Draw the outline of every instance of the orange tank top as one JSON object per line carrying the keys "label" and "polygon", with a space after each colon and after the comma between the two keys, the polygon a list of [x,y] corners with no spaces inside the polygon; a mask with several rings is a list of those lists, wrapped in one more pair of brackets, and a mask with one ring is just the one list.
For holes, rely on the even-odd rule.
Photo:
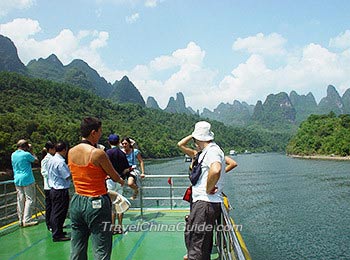
{"label": "orange tank top", "polygon": [[80,195],[91,197],[95,197],[107,194],[107,190],[105,182],[107,175],[103,169],[92,164],[91,159],[91,155],[94,148],[90,152],[90,156],[89,161],[87,165],[80,165],[70,162],[68,164],[71,172],[74,185],[76,193]]}

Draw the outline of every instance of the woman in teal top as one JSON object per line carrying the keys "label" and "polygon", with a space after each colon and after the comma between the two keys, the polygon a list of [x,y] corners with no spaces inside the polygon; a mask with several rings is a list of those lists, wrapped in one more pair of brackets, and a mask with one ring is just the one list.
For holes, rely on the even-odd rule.
{"label": "woman in teal top", "polygon": [[124,137],[121,142],[123,152],[125,153],[128,161],[130,165],[134,168],[135,168],[134,171],[130,172],[130,176],[128,179],[128,186],[134,190],[134,194],[133,195],[130,199],[134,200],[137,196],[138,192],[138,187],[136,184],[136,179],[139,171],[137,169],[136,171],[137,164],[137,160],[139,163],[141,172],[140,177],[143,178],[145,177],[144,168],[144,162],[139,150],[133,147],[135,143],[133,140],[127,137]]}

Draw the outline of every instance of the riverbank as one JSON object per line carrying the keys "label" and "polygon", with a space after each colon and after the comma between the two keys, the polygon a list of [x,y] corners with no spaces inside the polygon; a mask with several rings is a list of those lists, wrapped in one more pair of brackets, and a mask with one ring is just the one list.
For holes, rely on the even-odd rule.
{"label": "riverbank", "polygon": [[324,155],[288,155],[289,157],[301,159],[308,159],[325,160],[339,160],[343,161],[350,160],[350,156],[344,156],[346,157],[341,156],[329,155],[330,156]]}

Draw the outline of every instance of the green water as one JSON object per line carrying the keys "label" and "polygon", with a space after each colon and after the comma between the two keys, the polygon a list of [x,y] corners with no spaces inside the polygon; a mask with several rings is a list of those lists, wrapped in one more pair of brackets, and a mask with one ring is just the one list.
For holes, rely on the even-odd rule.
{"label": "green water", "polygon": [[[232,213],[236,223],[242,225],[242,233],[253,260],[326,259],[350,259],[350,161],[332,161],[295,159],[279,154],[251,154],[232,157],[238,162],[238,167],[225,176],[225,191],[229,197],[234,209]],[[147,169],[154,174],[171,174],[176,173],[184,174],[188,166],[182,158],[148,165]]]}
{"label": "green water", "polygon": [[239,165],[227,178],[226,192],[230,195],[234,210],[233,215],[236,223],[243,226],[242,234],[253,259],[350,259],[350,162],[313,160],[294,159],[278,154],[254,154],[250,155],[239,155],[234,158]]}

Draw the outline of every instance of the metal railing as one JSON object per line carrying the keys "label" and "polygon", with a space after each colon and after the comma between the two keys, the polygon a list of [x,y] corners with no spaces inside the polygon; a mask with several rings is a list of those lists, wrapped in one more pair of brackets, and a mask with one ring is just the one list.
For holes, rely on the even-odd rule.
{"label": "metal railing", "polygon": [[16,191],[14,188],[14,181],[12,180],[7,180],[9,181],[4,181],[0,182],[0,188],[2,192],[0,195],[0,213],[0,221],[1,225],[2,227],[2,223],[7,224],[8,221],[15,218],[17,216],[16,205],[17,207]]}
{"label": "metal railing", "polygon": [[[229,214],[229,212],[232,208],[229,203],[228,199],[225,195],[224,203],[221,203],[222,212],[220,229],[216,229],[214,235],[216,243],[216,247],[219,255],[218,259],[225,260],[231,260],[235,259],[240,260],[247,260],[251,259],[250,255],[238,230]],[[188,180],[188,175],[147,175],[145,179],[139,182],[140,188],[140,210],[141,218],[143,218],[144,208],[144,201],[151,200],[168,200],[170,205],[170,209],[173,209],[175,200],[182,200],[183,196],[174,196],[174,190],[181,189],[182,193],[186,190],[187,186],[177,185],[176,180],[179,179],[183,179]],[[153,189],[158,190],[169,190],[169,196],[144,196],[144,191]],[[147,179],[157,179],[155,178],[164,179],[168,179],[168,185],[158,186],[149,186],[145,185]],[[164,183],[163,181],[158,183]]]}
{"label": "metal railing", "polygon": [[240,235],[239,231],[239,227],[234,224],[233,219],[229,216],[229,212],[232,208],[229,203],[227,198],[224,199],[227,200],[223,203],[221,203],[221,208],[222,212],[221,217],[221,228],[215,232],[215,236],[217,245],[217,249],[219,254],[219,259],[224,260],[231,260],[235,259],[240,260],[247,260],[251,258],[245,244]]}
{"label": "metal railing", "polygon": [[[167,201],[168,199],[169,203],[170,209],[174,209],[175,201],[178,200],[182,200],[183,197],[174,195],[174,190],[179,190],[183,191],[188,187],[186,186],[179,186],[175,185],[176,181],[174,180],[178,179],[182,179],[186,180],[188,179],[188,175],[147,175],[144,179],[140,179],[139,183],[140,187],[140,205],[141,217],[143,218],[144,209],[145,207],[144,202],[148,200],[158,201],[160,200]],[[155,186],[149,186],[145,185],[147,180],[148,179],[167,179],[167,184],[169,185]],[[168,190],[169,192],[167,196],[148,196],[148,197],[144,195],[146,190],[157,190],[159,191],[164,190]]]}
{"label": "metal railing", "polygon": [[[6,226],[11,223],[15,223],[17,219],[17,192],[14,184],[14,180],[8,180],[6,181],[1,181],[0,184],[0,227]],[[45,195],[43,191],[37,183],[35,185],[36,189],[36,193],[35,197],[36,197],[33,210],[34,215],[37,219],[40,215],[44,215],[45,207]]]}
{"label": "metal railing", "polygon": [[[178,190],[182,193],[186,190],[187,186],[183,186],[187,181],[188,175],[147,175],[146,179],[141,179],[138,184],[140,185],[140,213],[142,219],[145,210],[144,203],[146,201],[169,201],[170,209],[174,209],[175,201],[182,200],[183,197],[174,195],[174,191]],[[216,242],[216,247],[219,255],[219,259],[226,260],[238,259],[239,260],[248,260],[250,257],[245,245],[237,230],[232,219],[229,215],[230,206],[228,200],[226,202],[221,204],[222,211],[221,224],[222,224],[221,228],[216,230],[214,235]],[[0,195],[0,204],[1,216],[0,214],[1,227],[12,222],[15,223],[17,216],[17,210],[16,212],[17,202],[16,193],[14,182],[13,180],[0,182],[0,191],[3,191]],[[45,209],[45,194],[38,184],[36,184],[36,197],[34,211],[35,216],[42,215]],[[147,180],[158,179],[167,179],[167,185],[146,185]],[[155,196],[145,196],[144,193],[148,190],[168,190],[168,195],[160,196],[161,192],[157,192]],[[179,178],[185,180],[185,182],[178,182]],[[156,183],[163,183],[161,181]],[[152,192],[153,195],[156,192]]]}

